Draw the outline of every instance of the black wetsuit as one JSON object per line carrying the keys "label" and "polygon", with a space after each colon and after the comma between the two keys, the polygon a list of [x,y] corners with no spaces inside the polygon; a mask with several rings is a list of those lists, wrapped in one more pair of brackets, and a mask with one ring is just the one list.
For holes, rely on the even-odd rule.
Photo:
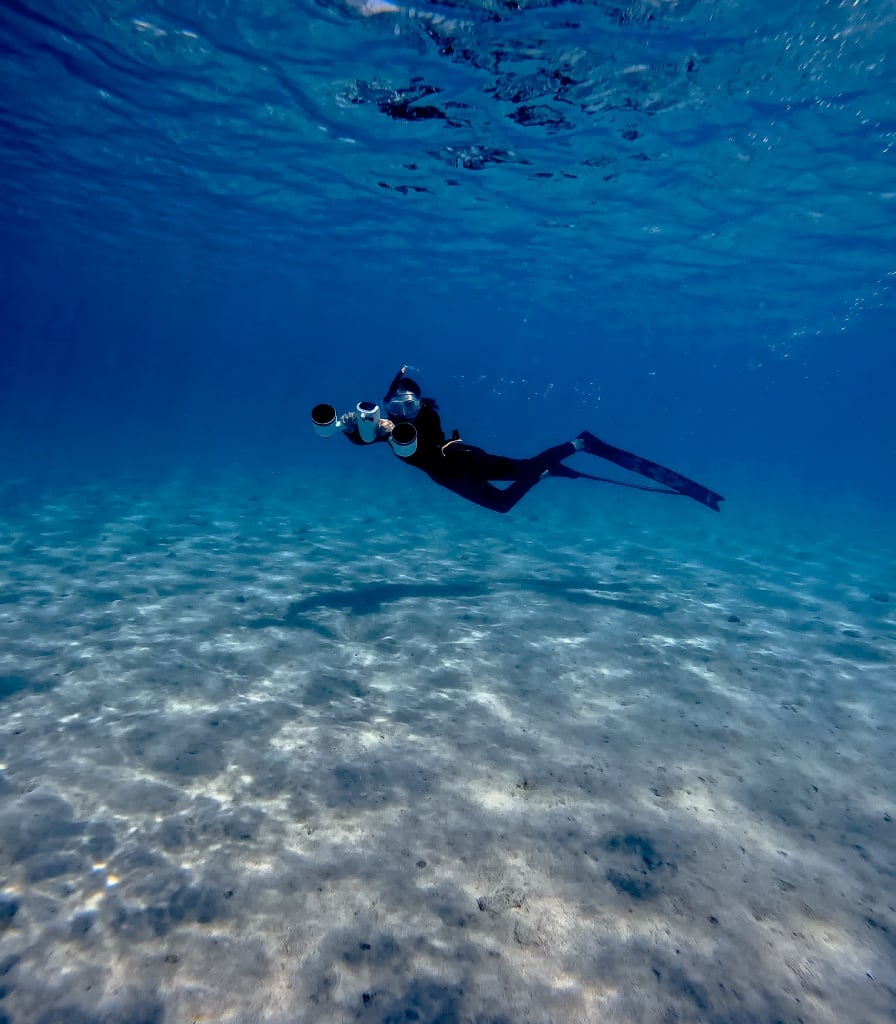
{"label": "black wetsuit", "polygon": [[[480,448],[465,443],[455,430],[451,438],[445,437],[436,403],[433,399],[423,398],[420,410],[411,421],[417,432],[417,447],[413,454],[400,460],[423,470],[436,483],[481,506],[500,513],[507,513],[546,475],[574,478],[582,477],[613,483],[621,483],[574,470],[562,463],[580,450],[601,457],[662,484],[664,493],[676,493],[690,497],[717,511],[723,498],[716,493],[662,466],[614,447],[586,432],[581,435],[582,448],[570,441],[547,449],[530,458],[519,459],[491,454]],[[353,423],[344,433],[356,445],[365,445]],[[392,381],[384,402],[401,387],[403,375],[401,370]],[[491,481],[510,481],[510,486],[503,488],[496,487]],[[384,434],[375,441],[389,440]]]}

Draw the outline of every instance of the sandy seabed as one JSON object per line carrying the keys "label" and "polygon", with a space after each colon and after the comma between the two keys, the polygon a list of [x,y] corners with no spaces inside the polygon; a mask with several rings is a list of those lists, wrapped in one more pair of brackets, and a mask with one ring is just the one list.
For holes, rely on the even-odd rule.
{"label": "sandy seabed", "polygon": [[193,1022],[651,1023],[677,1021],[860,1024],[896,1018],[896,810],[893,725],[896,700],[896,545],[768,520],[758,525],[681,501],[549,480],[508,518],[473,508],[419,479],[408,491],[418,510],[389,516],[331,481],[308,487],[181,484],[80,488],[4,503],[0,527],[0,1024],[189,1024]]}

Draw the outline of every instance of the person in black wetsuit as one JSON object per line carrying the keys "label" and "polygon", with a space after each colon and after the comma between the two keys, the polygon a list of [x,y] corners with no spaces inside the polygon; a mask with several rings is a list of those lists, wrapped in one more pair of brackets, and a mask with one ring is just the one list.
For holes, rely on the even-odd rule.
{"label": "person in black wetsuit", "polygon": [[[363,406],[375,407],[369,403],[359,403],[359,414],[350,413],[337,420],[332,406],[318,406],[311,412],[315,424],[332,430],[341,429],[351,443],[360,445],[389,440],[402,460],[421,469],[439,485],[482,507],[501,513],[509,512],[531,489],[548,476],[591,479],[641,489],[690,497],[716,511],[720,511],[722,496],[662,466],[612,446],[585,430],[573,440],[549,448],[532,457],[520,459],[492,454],[464,442],[456,430],[448,438],[444,434],[436,400],[422,396],[420,386],[408,376],[404,365],[393,379],[383,400],[386,418],[370,422],[365,438],[359,427],[359,417]],[[563,461],[580,451],[600,457],[664,485],[659,488],[641,486],[591,475],[566,466]],[[496,487],[492,481],[511,482],[507,488]]]}

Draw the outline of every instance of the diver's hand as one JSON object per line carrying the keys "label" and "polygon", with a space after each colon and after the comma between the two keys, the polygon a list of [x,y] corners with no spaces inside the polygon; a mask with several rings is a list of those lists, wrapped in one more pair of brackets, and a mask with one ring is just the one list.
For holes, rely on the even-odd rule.
{"label": "diver's hand", "polygon": [[381,430],[385,433],[390,434],[394,428],[394,424],[391,420],[385,419],[381,419],[379,422],[379,426]]}

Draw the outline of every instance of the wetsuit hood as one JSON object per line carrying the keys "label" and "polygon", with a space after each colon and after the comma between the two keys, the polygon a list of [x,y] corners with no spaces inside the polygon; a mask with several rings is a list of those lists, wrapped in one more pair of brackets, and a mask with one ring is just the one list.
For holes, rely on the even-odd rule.
{"label": "wetsuit hood", "polygon": [[383,399],[387,416],[394,420],[414,420],[419,413],[422,406],[421,390],[418,384],[410,378],[403,377],[397,385]]}

